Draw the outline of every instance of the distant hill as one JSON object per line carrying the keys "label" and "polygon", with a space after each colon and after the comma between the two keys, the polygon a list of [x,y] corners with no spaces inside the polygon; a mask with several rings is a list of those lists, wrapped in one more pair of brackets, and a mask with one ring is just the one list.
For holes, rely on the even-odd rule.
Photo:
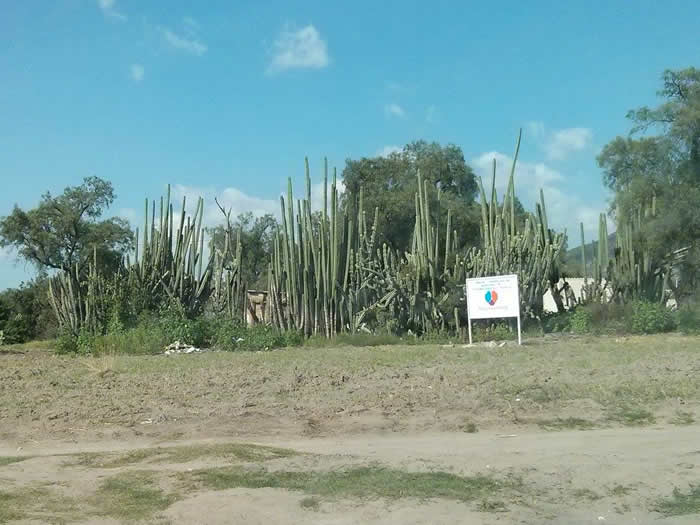
{"label": "distant hill", "polygon": [[[564,265],[567,276],[573,277],[582,276],[583,274],[581,266],[582,262],[581,257],[581,248],[580,245],[567,250],[564,256]],[[598,259],[598,240],[584,244],[585,254],[586,258],[587,274],[591,276],[593,268],[593,261]],[[616,233],[614,232],[608,235],[608,254],[610,257],[614,256],[614,252],[616,245]]]}

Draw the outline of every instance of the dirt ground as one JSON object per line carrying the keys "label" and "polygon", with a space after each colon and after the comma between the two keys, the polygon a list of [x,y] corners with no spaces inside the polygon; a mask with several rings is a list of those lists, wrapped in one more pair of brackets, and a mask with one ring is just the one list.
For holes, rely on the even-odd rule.
{"label": "dirt ground", "polygon": [[[12,349],[0,354],[0,520],[15,523],[325,523],[329,524],[510,523],[700,523],[700,461],[700,338],[675,336],[641,338],[542,340],[519,348],[444,346],[310,349],[304,348],[263,353],[99,358],[64,358],[39,350]],[[368,477],[336,491],[315,484],[312,478],[291,482],[294,473],[343,473],[356,468],[385,469],[401,474],[440,473],[456,484],[486,479],[483,489],[433,497],[433,486],[414,486],[410,479],[394,492],[378,487],[356,490]],[[270,480],[231,479],[207,485],[202,479],[227,467],[237,468],[236,477],[263,468]],[[232,443],[265,445],[290,451],[267,457],[221,451]],[[108,506],[110,494],[101,490],[137,479],[141,493],[127,485],[125,499]],[[123,514],[131,499],[149,499],[131,513]],[[164,453],[171,447],[186,447],[188,452]]]}

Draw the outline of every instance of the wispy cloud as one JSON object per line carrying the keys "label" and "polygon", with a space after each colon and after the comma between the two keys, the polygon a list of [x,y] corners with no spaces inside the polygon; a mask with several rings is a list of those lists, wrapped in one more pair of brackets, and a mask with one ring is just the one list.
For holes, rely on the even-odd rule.
{"label": "wispy cloud", "polygon": [[144,77],[145,71],[144,67],[139,64],[132,64],[130,67],[130,75],[133,81],[138,83],[142,81]]}
{"label": "wispy cloud", "polygon": [[559,161],[564,160],[572,153],[583,150],[591,144],[593,135],[592,131],[588,128],[580,127],[567,128],[556,130],[548,130],[543,122],[539,121],[532,121],[527,123],[526,128],[526,134],[536,142],[544,152],[548,160],[553,161]]}
{"label": "wispy cloud", "polygon": [[274,54],[267,71],[270,75],[292,69],[321,69],[327,67],[330,62],[327,44],[318,31],[313,25],[310,24],[300,29],[296,30],[285,28],[274,43]]}
{"label": "wispy cloud", "polygon": [[201,56],[206,53],[208,49],[207,45],[200,40],[196,33],[190,28],[188,28],[187,35],[178,34],[169,28],[165,27],[158,27],[158,30],[167,44],[173,48],[196,56]]}
{"label": "wispy cloud", "polygon": [[394,153],[398,153],[402,151],[402,148],[398,146],[394,145],[387,145],[377,151],[375,155],[381,157],[388,157],[392,154]]}
{"label": "wispy cloud", "polygon": [[545,150],[550,160],[564,160],[570,153],[582,150],[589,145],[592,139],[592,131],[587,128],[570,128],[559,130],[553,133],[545,145]]}
{"label": "wispy cloud", "polygon": [[116,10],[116,0],[97,0],[98,6],[106,17],[114,19],[120,21],[126,21],[128,16]]}
{"label": "wispy cloud", "polygon": [[399,105],[395,103],[391,103],[385,105],[384,109],[385,113],[388,117],[394,117],[405,118],[406,114],[405,110]]}

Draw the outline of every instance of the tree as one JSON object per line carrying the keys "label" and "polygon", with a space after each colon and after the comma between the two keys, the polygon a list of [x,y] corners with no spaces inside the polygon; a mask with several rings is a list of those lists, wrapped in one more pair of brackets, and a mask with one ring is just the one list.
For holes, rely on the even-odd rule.
{"label": "tree", "polygon": [[[604,183],[616,193],[610,213],[617,217],[632,216],[654,201],[659,212],[653,217],[645,218],[637,243],[643,243],[655,259],[670,261],[674,259],[681,285],[675,292],[676,299],[680,301],[696,292],[700,278],[700,151],[700,69],[688,68],[677,71],[666,70],[663,75],[663,87],[657,94],[665,100],[656,108],[644,107],[628,112],[627,116],[633,123],[630,136],[616,138],[604,147],[597,160],[604,173]],[[682,249],[685,256],[679,261],[673,254]]]}
{"label": "tree", "polygon": [[133,235],[125,219],[117,218],[99,220],[115,198],[112,184],[97,177],[87,177],[80,186],[66,188],[61,195],[54,197],[48,192],[43,195],[37,207],[26,211],[15,205],[11,214],[0,219],[0,246],[13,246],[20,256],[34,264],[39,269],[53,269],[66,271],[77,264],[84,268],[88,260],[92,258],[93,249],[97,250],[98,262],[103,268],[116,269],[120,263],[123,254],[132,247]]}
{"label": "tree", "polygon": [[[403,150],[385,157],[363,158],[359,160],[347,159],[342,176],[348,194],[357,199],[361,187],[364,191],[364,209],[371,218],[375,208],[379,208],[379,233],[382,241],[399,250],[409,250],[415,221],[414,195],[417,190],[417,177],[418,169],[432,190],[441,189],[440,207],[444,210],[450,207],[452,214],[452,227],[457,230],[462,245],[475,243],[478,238],[479,213],[473,204],[477,188],[476,178],[472,170],[466,163],[461,148],[451,144],[444,147],[435,142],[417,141],[406,145]],[[344,209],[349,212],[357,204],[346,197],[343,202]],[[431,197],[433,213],[437,211],[437,192],[433,191]],[[444,213],[440,223],[443,233],[446,227]]]}
{"label": "tree", "polygon": [[[249,288],[267,289],[267,267],[272,251],[273,237],[277,227],[277,222],[273,215],[268,214],[255,218],[251,212],[239,214],[230,226],[234,237],[240,232],[242,252],[241,270],[243,283]],[[219,225],[208,230],[211,237],[211,247],[223,253],[226,239],[228,225]],[[230,251],[229,256],[234,256]]]}

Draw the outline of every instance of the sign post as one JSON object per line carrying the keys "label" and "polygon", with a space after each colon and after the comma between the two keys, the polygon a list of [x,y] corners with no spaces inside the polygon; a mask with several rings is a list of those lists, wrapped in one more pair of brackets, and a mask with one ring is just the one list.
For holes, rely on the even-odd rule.
{"label": "sign post", "polygon": [[518,276],[514,275],[506,275],[467,279],[466,286],[468,317],[468,325],[469,343],[472,344],[472,319],[481,319],[496,318],[517,317],[518,345],[522,345],[521,334],[521,327]]}

